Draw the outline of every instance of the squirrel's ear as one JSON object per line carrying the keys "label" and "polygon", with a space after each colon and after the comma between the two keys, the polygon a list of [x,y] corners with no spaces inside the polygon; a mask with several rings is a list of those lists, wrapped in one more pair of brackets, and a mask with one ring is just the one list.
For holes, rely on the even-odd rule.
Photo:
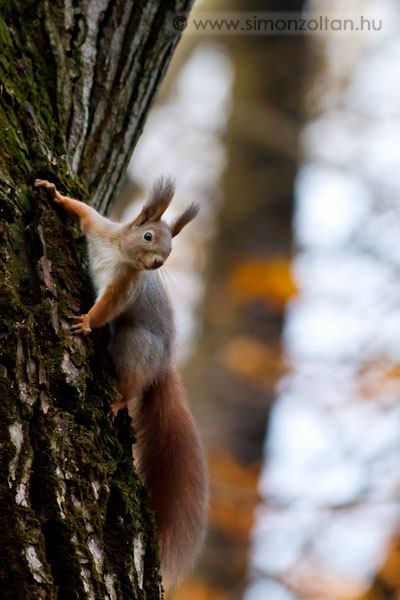
{"label": "squirrel's ear", "polygon": [[132,224],[139,226],[147,222],[153,222],[159,220],[168,207],[175,192],[175,184],[171,178],[167,177],[168,178],[160,178],[155,181],[148,201],[143,208],[141,212]]}
{"label": "squirrel's ear", "polygon": [[196,217],[199,211],[199,206],[196,204],[191,204],[170,226],[172,237],[176,236],[182,229],[186,225],[192,220]]}

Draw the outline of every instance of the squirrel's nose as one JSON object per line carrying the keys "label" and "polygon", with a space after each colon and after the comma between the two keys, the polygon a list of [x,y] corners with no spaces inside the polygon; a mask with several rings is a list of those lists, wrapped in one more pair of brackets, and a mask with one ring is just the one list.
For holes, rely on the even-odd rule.
{"label": "squirrel's nose", "polygon": [[153,268],[155,269],[161,267],[163,264],[163,260],[158,258],[155,258],[153,262]]}

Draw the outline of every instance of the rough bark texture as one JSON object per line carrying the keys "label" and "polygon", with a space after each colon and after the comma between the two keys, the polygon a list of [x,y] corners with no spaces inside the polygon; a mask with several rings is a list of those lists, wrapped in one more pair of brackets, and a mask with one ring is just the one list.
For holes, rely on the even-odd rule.
{"label": "rough bark texture", "polygon": [[93,300],[84,263],[85,247],[82,236],[49,202],[44,194],[32,193],[32,182],[38,176],[54,180],[62,191],[86,201],[90,196],[94,206],[105,212],[122,180],[124,170],[178,37],[168,24],[168,10],[185,10],[191,2],[95,0],[16,1],[0,2],[0,390],[0,598],[4,599],[102,599],[159,598],[161,594],[152,514],[146,493],[133,470],[131,450],[133,436],[128,417],[121,414],[113,426],[105,416],[114,391],[110,364],[106,354],[107,332],[95,332],[87,339],[71,336],[68,315],[86,312]]}

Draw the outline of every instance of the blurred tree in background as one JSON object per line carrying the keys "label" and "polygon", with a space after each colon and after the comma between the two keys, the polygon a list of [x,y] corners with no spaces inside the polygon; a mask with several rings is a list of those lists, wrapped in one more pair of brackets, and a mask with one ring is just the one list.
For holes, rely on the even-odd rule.
{"label": "blurred tree in background", "polygon": [[[176,593],[176,598],[240,598],[245,588],[250,533],[253,522],[253,512],[258,502],[257,487],[269,410],[277,380],[282,371],[280,340],[285,303],[296,291],[290,275],[293,186],[299,159],[298,136],[302,123],[305,76],[307,67],[307,41],[303,36],[220,36],[217,41],[226,48],[234,67],[232,110],[225,139],[228,161],[223,180],[224,203],[218,217],[217,233],[212,243],[206,298],[203,310],[204,330],[199,347],[187,370],[188,387],[203,423],[208,448],[212,483],[212,500],[208,543],[199,572],[207,583],[191,580]],[[275,2],[253,2],[251,11],[300,11],[304,3],[297,1]],[[221,6],[211,3],[201,6],[201,10],[250,10],[247,2],[237,0]]]}

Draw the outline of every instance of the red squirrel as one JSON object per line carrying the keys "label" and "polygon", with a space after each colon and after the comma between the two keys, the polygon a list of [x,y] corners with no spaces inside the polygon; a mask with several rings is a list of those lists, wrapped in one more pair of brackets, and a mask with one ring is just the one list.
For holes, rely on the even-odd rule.
{"label": "red squirrel", "polygon": [[172,306],[157,272],[171,253],[171,240],[198,214],[198,207],[192,204],[170,225],[161,219],[174,194],[174,185],[171,179],[161,179],[155,182],[149,198],[140,213],[131,223],[123,224],[114,222],[102,216],[90,206],[60,194],[52,182],[36,179],[33,187],[46,189],[54,202],[63,208],[68,216],[79,222],[88,242],[90,271],[97,294],[97,300],[88,313],[74,318],[77,322],[72,326],[73,332],[86,335],[93,329],[109,323],[111,331],[109,350],[115,366],[118,395],[109,410],[112,418],[129,403],[137,438],[135,453],[139,473],[149,489],[156,518],[162,576],[166,587],[176,585],[188,571],[200,549],[205,535],[208,498],[208,479],[204,456],[198,433],[186,403],[184,389],[173,363],[174,328]]}

